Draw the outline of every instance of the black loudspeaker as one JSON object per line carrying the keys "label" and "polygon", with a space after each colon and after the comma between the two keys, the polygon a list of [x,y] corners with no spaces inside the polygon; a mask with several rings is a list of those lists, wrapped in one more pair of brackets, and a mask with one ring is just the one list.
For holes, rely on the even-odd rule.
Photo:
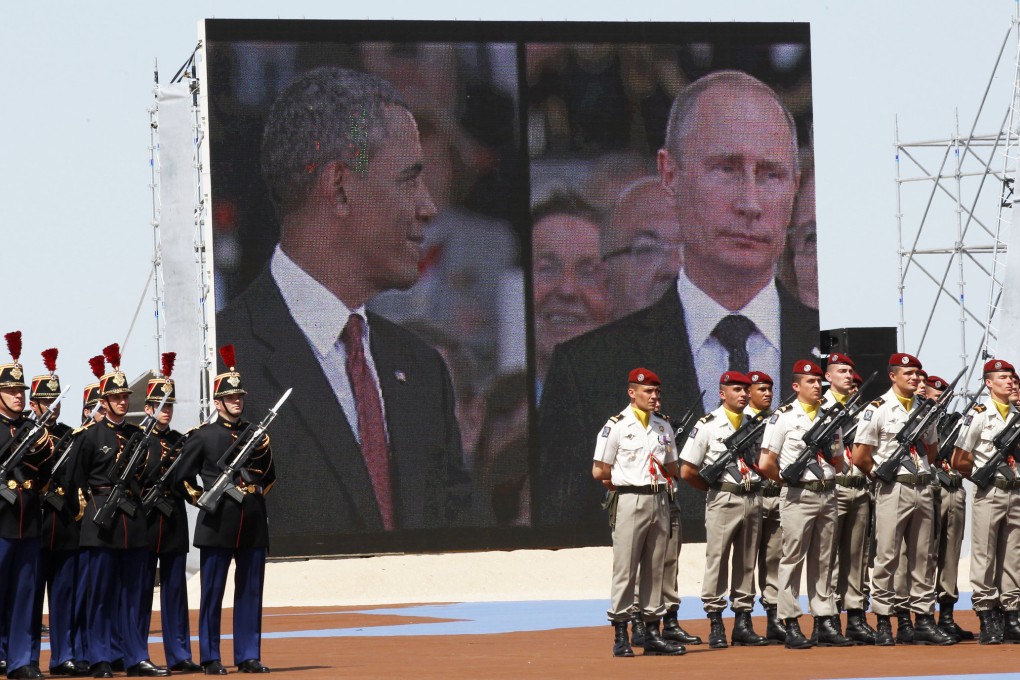
{"label": "black loudspeaker", "polygon": [[888,375],[888,358],[897,352],[897,331],[895,327],[879,327],[877,328],[846,328],[820,331],[820,348],[823,353],[840,352],[849,355],[854,362],[857,373],[866,381],[873,371],[878,373],[864,395],[871,401],[887,391],[891,385]]}

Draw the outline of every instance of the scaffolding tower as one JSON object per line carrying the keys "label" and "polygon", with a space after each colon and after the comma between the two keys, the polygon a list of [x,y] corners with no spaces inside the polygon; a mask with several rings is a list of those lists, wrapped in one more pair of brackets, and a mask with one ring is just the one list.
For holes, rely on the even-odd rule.
{"label": "scaffolding tower", "polygon": [[[898,251],[899,255],[899,349],[919,354],[934,337],[956,336],[959,364],[951,373],[966,369],[966,385],[972,389],[975,369],[996,352],[998,339],[997,316],[1001,307],[1008,235],[1012,218],[1013,190],[1020,154],[1020,16],[1014,17],[1004,39],[980,104],[967,133],[961,135],[958,111],[953,132],[948,138],[915,142],[901,141],[898,122],[895,130]],[[978,129],[991,114],[987,109],[996,79],[1007,72],[1011,77],[1012,97],[994,132],[978,134]],[[1014,59],[1011,64],[1002,60],[1011,45]],[[930,299],[927,314],[921,317],[926,297]],[[911,293],[908,315],[907,290]]]}

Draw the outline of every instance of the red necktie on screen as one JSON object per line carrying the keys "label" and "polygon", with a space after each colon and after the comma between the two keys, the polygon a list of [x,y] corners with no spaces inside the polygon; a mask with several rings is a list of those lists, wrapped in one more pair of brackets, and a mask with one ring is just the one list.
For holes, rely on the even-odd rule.
{"label": "red necktie on screen", "polygon": [[360,315],[352,313],[341,335],[346,349],[346,368],[356,404],[362,455],[372,483],[384,528],[388,531],[396,529],[390,480],[389,457],[380,395],[366,360],[362,338],[364,321]]}

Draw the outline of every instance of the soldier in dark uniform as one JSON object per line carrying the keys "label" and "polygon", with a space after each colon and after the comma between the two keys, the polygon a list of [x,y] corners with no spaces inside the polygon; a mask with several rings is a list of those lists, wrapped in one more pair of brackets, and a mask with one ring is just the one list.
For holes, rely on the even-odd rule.
{"label": "soldier in dark uniform", "polygon": [[[33,618],[34,630],[41,631],[44,596],[49,592],[49,634],[50,652],[49,673],[53,675],[81,675],[89,670],[80,635],[75,636],[75,598],[78,581],[79,528],[75,518],[79,510],[77,494],[70,486],[70,470],[64,455],[69,449],[75,432],[63,423],[54,422],[49,426],[51,454],[54,465],[50,481],[42,494],[42,539]],[[52,408],[55,420],[60,417],[61,404],[51,407],[62,391],[56,371],[57,348],[42,351],[43,362],[49,373],[32,378],[29,405],[38,418]],[[40,658],[40,640],[38,636],[34,640],[33,659],[37,665]]]}
{"label": "soldier in dark uniform", "polygon": [[[262,596],[269,534],[264,496],[275,482],[275,474],[268,435],[264,435],[234,483],[244,496],[241,503],[225,494],[215,512],[200,511],[195,531],[194,545],[200,549],[201,575],[201,596],[199,622],[200,658],[205,674],[220,675],[227,673],[220,656],[220,624],[224,591],[231,559],[235,563],[233,626],[234,661],[241,673],[265,673],[270,671],[260,661]],[[199,427],[189,438],[182,451],[183,460],[175,477],[175,484],[180,484],[200,473],[204,488],[213,485],[221,472],[218,462],[250,423],[242,419],[245,391],[235,367],[234,348],[229,344],[219,350],[228,371],[215,376],[214,385],[214,404],[219,416],[214,422]]]}
{"label": "soldier in dark uniform", "polygon": [[[40,632],[33,627],[34,584],[36,580],[41,540],[41,517],[39,490],[46,481],[52,464],[49,433],[45,429],[35,433],[28,452],[0,483],[13,494],[13,502],[0,498],[0,626],[5,638],[0,657],[6,661],[7,678],[42,678],[42,674],[32,662],[33,640]],[[21,427],[29,424],[25,414],[25,392],[24,371],[19,361],[21,350],[21,332],[15,331],[5,335],[13,361],[0,366],[0,451],[9,444]],[[14,452],[12,447],[4,455]]]}
{"label": "soldier in dark uniform", "polygon": [[[76,443],[72,458],[74,462],[74,485],[86,490],[87,501],[81,526],[80,545],[89,551],[87,616],[88,622],[88,651],[94,677],[112,677],[112,663],[122,658],[129,676],[163,677],[171,673],[165,668],[155,666],[148,658],[148,623],[141,620],[143,609],[142,599],[152,588],[143,582],[148,558],[146,522],[140,507],[138,477],[144,468],[145,460],[138,461],[138,471],[131,476],[125,503],[117,509],[114,520],[106,530],[95,522],[95,515],[106,503],[131,454],[126,445],[141,430],[126,421],[130,391],[125,374],[120,371],[120,347],[114,344],[104,348],[104,355],[113,370],[100,378],[100,397],[105,413],[104,421],[87,427]],[[121,643],[120,655],[114,648],[112,642],[118,631]]]}
{"label": "soldier in dark uniform", "polygon": [[[158,563],[160,588],[162,637],[167,664],[172,671],[191,673],[202,671],[202,667],[192,661],[188,612],[186,561],[189,550],[189,540],[184,485],[168,486],[164,490],[164,502],[151,510],[148,515],[149,558],[144,582],[150,587],[150,596],[145,602],[143,620],[151,618],[152,600],[151,593]],[[162,353],[161,373],[148,381],[144,408],[147,415],[153,416],[158,420],[150,444],[150,454],[145,476],[145,493],[161,479],[178,455],[184,435],[170,428],[175,402],[175,386],[171,377],[176,353]],[[159,413],[154,413],[165,394],[168,398]]]}

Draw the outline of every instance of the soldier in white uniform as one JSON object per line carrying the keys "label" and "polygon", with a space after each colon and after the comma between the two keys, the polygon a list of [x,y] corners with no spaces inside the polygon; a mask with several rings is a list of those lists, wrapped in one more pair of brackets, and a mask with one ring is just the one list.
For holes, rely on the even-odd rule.
{"label": "soldier in white uniform", "polygon": [[728,437],[736,432],[746,417],[743,411],[747,404],[750,381],[745,374],[729,370],[720,377],[720,406],[699,420],[690,433],[681,453],[680,477],[693,487],[707,492],[705,521],[706,525],[706,562],[702,593],[703,605],[710,621],[709,648],[727,648],[722,616],[728,589],[735,618],[731,640],[735,646],[759,646],[768,644],[767,640],[753,631],[751,613],[754,602],[754,571],[761,521],[761,478],[750,462],[740,459],[730,460],[724,473],[710,488],[699,472],[724,456],[729,456],[725,442]]}
{"label": "soldier in white uniform", "polygon": [[[857,644],[875,644],[875,632],[866,620],[867,598],[865,591],[868,563],[869,529],[871,517],[871,503],[867,478],[852,464],[852,450],[844,446],[842,450],[842,471],[835,475],[837,511],[833,540],[831,583],[838,611],[845,609],[847,613],[846,637]],[[834,352],[828,355],[825,378],[830,387],[822,397],[822,409],[831,409],[836,402],[845,405],[855,391],[855,364],[849,355]],[[838,625],[838,616],[834,622]]]}
{"label": "soldier in white uniform", "polygon": [[[1002,642],[1020,642],[1020,625],[1017,618],[1020,605],[1020,477],[1015,460],[1010,456],[999,466],[990,484],[984,489],[975,489],[972,515],[971,582],[973,607],[980,620],[979,643],[984,644],[998,644]],[[989,395],[966,415],[955,445],[953,466],[967,477],[986,465],[996,451],[993,441],[1017,412],[1016,404],[1011,402],[1014,380],[1013,366],[1004,360],[992,359],[984,364],[984,377]],[[1004,621],[998,621],[1000,610],[1004,611]]]}
{"label": "soldier in white uniform", "polygon": [[592,474],[595,479],[609,484],[618,494],[615,527],[613,531],[613,573],[609,619],[615,630],[614,656],[634,657],[627,633],[638,571],[640,566],[639,606],[647,629],[644,645],[644,655],[679,655],[686,652],[681,644],[661,639],[658,624],[665,612],[662,590],[663,568],[669,528],[667,486],[677,474],[677,454],[671,424],[654,413],[659,407],[660,382],[656,374],[638,367],[628,375],[628,393],[630,405],[611,418],[597,437]]}
{"label": "soldier in white uniform", "polygon": [[[762,519],[757,558],[757,585],[760,593],[759,600],[767,615],[766,639],[772,644],[785,644],[786,634],[785,629],[778,619],[778,572],[782,549],[780,483],[763,477],[762,482]],[[761,371],[749,371],[748,376],[751,383],[748,403],[744,412],[752,417],[763,411],[770,412],[774,394],[774,383],[772,377]]]}
{"label": "soldier in white uniform", "polygon": [[[795,482],[786,477],[781,494],[783,522],[783,552],[779,568],[779,615],[786,625],[786,649],[806,649],[818,644],[822,646],[852,646],[852,642],[841,635],[831,619],[837,614],[830,579],[833,532],[836,519],[835,472],[842,467],[842,440],[840,431],[820,450],[811,451],[812,459]],[[780,474],[796,462],[805,451],[804,437],[817,421],[820,411],[822,369],[812,361],[800,360],[793,367],[793,388],[798,400],[780,408],[771,417],[763,435],[759,468],[764,475],[774,480],[781,479]],[[806,566],[809,610],[815,618],[815,633],[810,641],[801,632],[798,619],[801,613],[799,598],[801,575]]]}
{"label": "soldier in white uniform", "polygon": [[[935,428],[933,424],[923,435],[918,447],[901,462],[895,480],[891,482],[878,481],[876,491],[876,552],[874,560],[872,607],[878,617],[876,644],[882,646],[895,645],[890,617],[899,606],[917,614],[913,637],[914,644],[950,645],[957,642],[936,626],[933,614],[934,607],[933,532],[934,512],[931,487],[931,464],[937,454]],[[911,410],[921,405],[915,395],[919,382],[920,360],[908,354],[899,353],[890,357],[889,374],[892,388],[864,410],[859,421],[852,457],[855,465],[868,476],[898,449],[896,436],[907,421]],[[908,593],[896,593],[895,576],[900,559],[900,546],[905,537],[908,548],[907,554],[910,589]]]}

